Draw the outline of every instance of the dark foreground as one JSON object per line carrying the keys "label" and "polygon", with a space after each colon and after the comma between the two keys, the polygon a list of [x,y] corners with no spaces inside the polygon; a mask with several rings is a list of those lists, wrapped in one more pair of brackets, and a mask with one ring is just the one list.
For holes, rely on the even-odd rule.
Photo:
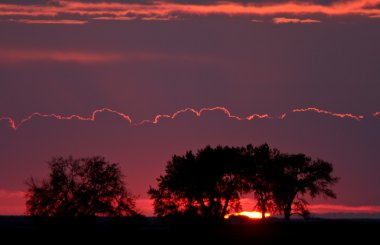
{"label": "dark foreground", "polygon": [[346,244],[372,244],[379,240],[380,230],[380,220],[325,220],[293,221],[289,223],[285,223],[278,220],[271,220],[266,223],[256,222],[245,222],[240,220],[221,225],[209,225],[195,222],[170,224],[161,222],[155,219],[125,220],[119,220],[99,219],[95,221],[69,222],[61,222],[41,221],[26,217],[0,217],[0,232],[1,242],[11,239],[8,243],[43,244],[75,244],[79,243],[92,244],[198,244]]}

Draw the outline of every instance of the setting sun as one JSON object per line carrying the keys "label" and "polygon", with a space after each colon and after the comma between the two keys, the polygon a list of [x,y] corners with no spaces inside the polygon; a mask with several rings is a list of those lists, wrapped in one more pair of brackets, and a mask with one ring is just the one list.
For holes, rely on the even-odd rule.
{"label": "setting sun", "polygon": [[[242,212],[230,214],[225,215],[224,218],[227,219],[232,216],[245,216],[251,219],[261,219],[262,217],[262,216],[261,212],[253,211],[244,211]],[[265,213],[265,217],[269,217],[271,216],[270,213]]]}

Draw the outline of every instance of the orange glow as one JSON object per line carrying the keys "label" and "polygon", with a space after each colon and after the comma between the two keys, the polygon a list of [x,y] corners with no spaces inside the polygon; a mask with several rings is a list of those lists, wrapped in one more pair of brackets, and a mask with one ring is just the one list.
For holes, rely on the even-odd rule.
{"label": "orange glow", "polygon": [[[253,211],[245,211],[241,212],[232,214],[228,214],[223,217],[226,219],[227,219],[231,217],[232,216],[245,216],[251,219],[260,219],[262,218],[262,214],[261,212]],[[271,216],[270,213],[265,213],[265,217],[269,217]]]}

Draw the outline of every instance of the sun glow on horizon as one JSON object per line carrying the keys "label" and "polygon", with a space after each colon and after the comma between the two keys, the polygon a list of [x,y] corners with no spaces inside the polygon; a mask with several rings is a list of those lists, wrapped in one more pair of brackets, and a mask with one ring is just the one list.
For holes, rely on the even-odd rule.
{"label": "sun glow on horizon", "polygon": [[[245,211],[241,212],[231,214],[228,214],[224,216],[225,219],[229,219],[232,216],[245,216],[251,219],[261,219],[262,217],[262,213],[257,211]],[[269,217],[272,215],[269,213],[265,213],[265,217]]]}

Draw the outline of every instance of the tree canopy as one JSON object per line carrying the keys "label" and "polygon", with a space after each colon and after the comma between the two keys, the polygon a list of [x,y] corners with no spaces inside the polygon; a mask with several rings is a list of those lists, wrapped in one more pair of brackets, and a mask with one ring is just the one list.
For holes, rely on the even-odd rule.
{"label": "tree canopy", "polygon": [[158,179],[158,187],[149,189],[148,193],[154,201],[155,214],[161,217],[171,215],[192,215],[219,220],[227,214],[241,210],[240,199],[242,194],[253,193],[257,202],[257,208],[261,211],[264,219],[267,211],[282,213],[287,221],[294,213],[307,215],[307,197],[313,198],[319,195],[335,198],[335,194],[331,188],[339,179],[332,175],[333,165],[320,159],[314,160],[303,154],[285,154],[276,149],[271,149],[267,143],[256,147],[249,145],[245,147],[238,147],[218,146],[214,148],[208,146],[200,150],[195,154],[189,150],[184,156],[174,155],[166,166],[165,175],[161,175]]}
{"label": "tree canopy", "polygon": [[127,216],[137,214],[134,210],[135,204],[134,198],[125,187],[124,177],[121,172],[119,165],[115,163],[110,163],[106,161],[104,157],[96,156],[97,157],[83,158],[76,159],[72,157],[65,158],[61,157],[53,158],[49,163],[50,173],[49,178],[39,182],[32,178],[27,183],[28,187],[27,196],[27,210],[30,215],[37,216],[62,217],[114,216]]}
{"label": "tree canopy", "polygon": [[331,188],[331,186],[338,182],[338,178],[332,175],[333,169],[332,164],[320,159],[314,160],[303,154],[279,154],[275,160],[275,167],[277,172],[274,179],[274,184],[272,189],[273,197],[277,210],[284,215],[285,219],[289,221],[291,214],[299,214],[305,217],[309,213],[307,209],[308,201],[304,198],[308,195],[313,198],[319,195],[325,197],[336,198],[336,195]]}
{"label": "tree canopy", "polygon": [[167,163],[165,175],[158,178],[158,188],[151,188],[148,192],[154,201],[155,213],[159,216],[176,215],[180,214],[187,215],[197,215],[212,219],[223,219],[224,216],[231,211],[237,211],[240,209],[239,196],[250,188],[243,177],[244,165],[244,148],[226,147],[219,146],[215,148],[208,146],[200,150],[195,154],[190,151],[183,156],[174,155],[171,160]]}
{"label": "tree canopy", "polygon": [[249,167],[246,171],[246,175],[247,180],[250,184],[250,190],[254,195],[257,202],[256,208],[262,213],[262,219],[265,219],[265,213],[275,211],[275,204],[273,200],[273,188],[276,181],[276,167],[274,163],[276,159],[280,153],[277,149],[271,149],[268,144],[263,144],[257,147],[253,147],[252,145],[248,145],[247,147],[249,154],[250,159],[248,159],[249,163]]}

